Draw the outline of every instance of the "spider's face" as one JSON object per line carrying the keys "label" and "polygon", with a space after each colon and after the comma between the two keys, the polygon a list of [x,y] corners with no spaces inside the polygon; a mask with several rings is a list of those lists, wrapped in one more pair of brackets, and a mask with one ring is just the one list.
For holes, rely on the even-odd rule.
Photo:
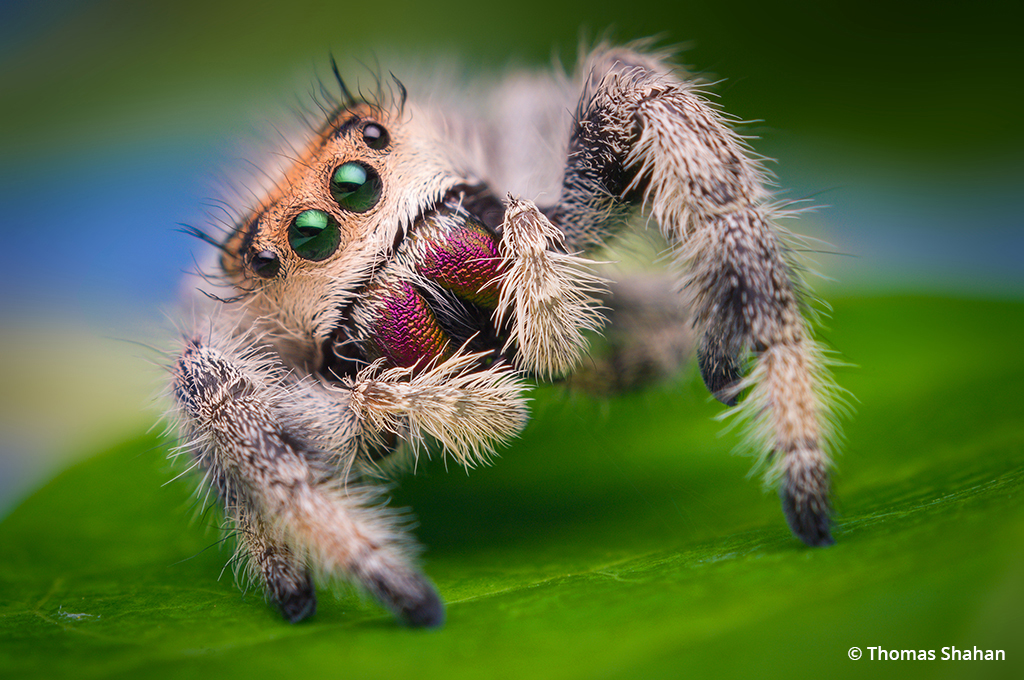
{"label": "spider's face", "polygon": [[246,274],[268,281],[329,269],[332,263],[340,261],[389,205],[394,182],[390,156],[396,144],[383,116],[369,117],[352,110],[347,119],[318,137],[302,152],[270,195],[263,199],[250,217],[228,243],[228,251],[223,262],[225,271],[236,276]]}
{"label": "spider's face", "polygon": [[279,182],[259,202],[228,243],[222,263],[223,269],[236,283],[254,278],[269,282],[305,275],[343,275],[350,257],[367,245],[379,246],[393,241],[403,223],[431,202],[432,186],[414,170],[424,157],[422,145],[410,140],[411,126],[404,113],[361,104],[339,110],[295,157]]}
{"label": "spider's face", "polygon": [[465,184],[464,175],[456,172],[443,143],[406,107],[389,108],[362,103],[341,108],[294,158],[278,183],[260,200],[225,245],[220,267],[231,283],[249,293],[247,304],[271,336],[287,339],[289,355],[313,368],[321,364],[323,348],[344,321],[352,303],[363,293],[372,276],[393,258],[402,240],[423,215],[436,209],[454,187]]}

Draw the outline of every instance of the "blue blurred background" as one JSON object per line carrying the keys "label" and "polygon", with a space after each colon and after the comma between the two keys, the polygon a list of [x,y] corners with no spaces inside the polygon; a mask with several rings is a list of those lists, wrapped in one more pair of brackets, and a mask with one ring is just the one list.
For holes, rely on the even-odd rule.
{"label": "blue blurred background", "polygon": [[773,158],[784,196],[826,206],[794,226],[829,243],[817,264],[832,280],[815,284],[827,296],[920,292],[963,297],[1020,297],[1024,291],[1024,136],[1018,18],[1005,3],[931,3],[919,6],[872,1],[842,7],[813,2],[622,2],[421,3],[268,2],[9,1],[0,6],[0,234],[4,248],[0,290],[0,515],[62,465],[153,423],[158,412],[151,404],[161,382],[160,355],[135,343],[167,346],[171,325],[165,321],[199,244],[176,230],[180,223],[204,224],[220,179],[245,166],[245,144],[273,136],[273,128],[327,70],[328,54],[368,61],[387,53],[461,59],[476,72],[516,65],[545,68],[555,56],[571,68],[579,41],[606,34],[622,41],[652,35],[687,48],[681,60],[714,81],[723,108],[750,123],[758,151]]}

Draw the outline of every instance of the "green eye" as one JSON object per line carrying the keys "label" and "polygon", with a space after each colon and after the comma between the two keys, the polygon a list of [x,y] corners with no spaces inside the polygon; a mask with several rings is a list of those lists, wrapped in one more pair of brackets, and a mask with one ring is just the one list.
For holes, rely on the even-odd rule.
{"label": "green eye", "polygon": [[330,192],[341,208],[355,212],[366,212],[376,205],[380,198],[382,185],[379,175],[372,167],[356,162],[348,162],[335,169],[332,175],[330,186]]}
{"label": "green eye", "polygon": [[294,252],[304,259],[314,261],[318,261],[326,259],[336,251],[340,243],[340,231],[338,223],[328,214],[320,210],[310,209],[302,212],[294,218],[289,228],[288,236],[289,242]]}

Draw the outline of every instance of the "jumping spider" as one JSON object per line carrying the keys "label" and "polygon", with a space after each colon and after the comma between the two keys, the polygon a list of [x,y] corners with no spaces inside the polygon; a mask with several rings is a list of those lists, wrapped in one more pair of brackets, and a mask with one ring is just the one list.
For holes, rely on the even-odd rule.
{"label": "jumping spider", "polygon": [[615,298],[614,285],[595,274],[600,263],[585,258],[601,251],[638,214],[659,226],[679,271],[675,296],[688,307],[701,375],[713,396],[745,413],[766,456],[792,532],[810,546],[830,545],[828,376],[806,320],[795,266],[773,220],[777,216],[759,162],[719,113],[664,54],[638,46],[598,48],[585,58],[576,78],[519,74],[502,81],[473,106],[454,96],[409,96],[399,81],[382,81],[373,96],[353,95],[334,67],[339,91],[269,190],[242,210],[223,239],[198,230],[194,233],[220,249],[217,272],[204,275],[214,290],[194,301],[198,315],[172,365],[172,391],[183,444],[240,540],[239,552],[254,578],[291,622],[315,613],[314,573],[354,582],[411,626],[437,626],[445,609],[433,586],[414,564],[415,546],[394,514],[381,506],[367,477],[395,458],[433,445],[470,467],[516,436],[526,422],[528,380],[566,377],[582,360],[590,333],[605,325],[605,304],[644,305],[644,299]]}

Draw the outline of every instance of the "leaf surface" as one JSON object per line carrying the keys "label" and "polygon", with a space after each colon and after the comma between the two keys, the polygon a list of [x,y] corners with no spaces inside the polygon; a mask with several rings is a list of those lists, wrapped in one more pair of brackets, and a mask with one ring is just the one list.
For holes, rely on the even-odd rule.
{"label": "leaf surface", "polygon": [[[448,603],[448,623],[438,632],[404,629],[370,601],[347,588],[322,588],[316,618],[290,626],[256,593],[235,587],[215,513],[198,513],[187,482],[165,483],[177,472],[166,462],[167,442],[144,435],[66,471],[12,512],[0,525],[0,667],[3,677],[263,677],[271,674],[406,678],[761,677],[1019,677],[1024,669],[1020,630],[1024,630],[1024,420],[1022,411],[1024,304],[927,298],[850,299],[837,305],[825,337],[848,365],[837,370],[839,382],[857,397],[837,466],[835,547],[808,550],[789,535],[775,495],[762,493],[749,458],[731,455],[738,438],[712,419],[719,412],[693,374],[675,385],[599,400],[550,387],[537,391],[532,425],[492,466],[466,473],[435,458],[395,484],[392,504],[414,508],[426,569]],[[888,650],[1005,649],[1007,662],[870,661],[872,645]],[[854,645],[865,655],[856,662],[846,656]]]}

